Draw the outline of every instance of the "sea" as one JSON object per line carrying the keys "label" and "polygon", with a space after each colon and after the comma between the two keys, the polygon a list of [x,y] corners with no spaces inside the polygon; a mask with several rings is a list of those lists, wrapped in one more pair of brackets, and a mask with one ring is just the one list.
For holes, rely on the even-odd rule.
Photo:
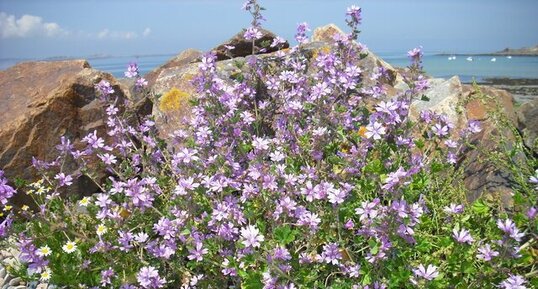
{"label": "sea", "polygon": [[[433,77],[440,78],[449,78],[457,74],[463,82],[481,81],[487,78],[521,78],[538,79],[538,56],[501,56],[451,55],[425,54],[423,59],[424,69],[427,74]],[[123,73],[129,63],[136,62],[139,66],[141,76],[165,63],[175,55],[167,54],[165,55],[138,56],[88,57],[87,59],[93,68],[111,73],[116,77],[124,77]],[[409,63],[409,59],[405,54],[397,53],[380,53],[377,55],[395,67],[406,67]],[[0,59],[0,70],[3,70],[22,61],[32,61],[32,59]]]}

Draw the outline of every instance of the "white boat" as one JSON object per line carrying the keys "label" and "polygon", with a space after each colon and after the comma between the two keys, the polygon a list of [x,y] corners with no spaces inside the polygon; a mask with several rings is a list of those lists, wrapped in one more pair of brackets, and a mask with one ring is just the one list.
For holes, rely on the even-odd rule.
{"label": "white boat", "polygon": [[471,62],[472,60],[473,62],[473,58],[471,57],[467,57],[466,60]]}
{"label": "white boat", "polygon": [[489,61],[493,62],[496,62],[496,58],[493,58]]}
{"label": "white boat", "polygon": [[507,56],[507,59],[512,59],[512,56]]}

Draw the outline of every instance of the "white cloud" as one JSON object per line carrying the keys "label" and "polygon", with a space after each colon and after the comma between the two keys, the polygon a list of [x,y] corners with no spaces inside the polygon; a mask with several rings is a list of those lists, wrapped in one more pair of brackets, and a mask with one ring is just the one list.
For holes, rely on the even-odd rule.
{"label": "white cloud", "polygon": [[138,37],[138,35],[136,32],[128,31],[127,32],[121,31],[113,31],[107,28],[106,28],[102,30],[97,34],[97,38],[102,39],[125,39],[129,40],[130,39],[134,39]]}
{"label": "white cloud", "polygon": [[146,27],[143,32],[142,34],[144,38],[145,37],[146,37],[150,35],[152,31],[151,28],[147,27]]}
{"label": "white cloud", "polygon": [[113,31],[107,28],[104,29],[97,33],[97,38],[102,39],[121,39],[130,40],[135,39],[139,37],[139,35],[142,35],[142,37],[146,37],[150,35],[151,33],[151,29],[149,28],[145,28],[140,34],[134,31]]}
{"label": "white cloud", "polygon": [[14,38],[18,37],[20,38],[43,35],[49,37],[68,34],[67,32],[56,23],[50,22],[43,22],[42,17],[31,15],[23,15],[18,19],[13,15],[9,15],[4,12],[0,12],[0,34],[1,38]]}

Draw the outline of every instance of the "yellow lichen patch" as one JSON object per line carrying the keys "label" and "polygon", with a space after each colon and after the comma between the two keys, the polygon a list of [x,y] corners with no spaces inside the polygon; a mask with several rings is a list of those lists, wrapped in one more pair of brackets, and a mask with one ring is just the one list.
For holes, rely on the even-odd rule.
{"label": "yellow lichen patch", "polygon": [[365,137],[366,135],[367,130],[365,126],[361,126],[359,129],[358,133],[361,137]]}
{"label": "yellow lichen patch", "polygon": [[164,112],[168,111],[172,111],[179,110],[182,106],[186,105],[189,98],[189,94],[174,87],[163,95],[160,100],[159,109]]}
{"label": "yellow lichen patch", "polygon": [[312,55],[312,59],[317,59],[320,54],[327,54],[331,52],[331,48],[328,46],[324,46],[318,49],[315,49]]}

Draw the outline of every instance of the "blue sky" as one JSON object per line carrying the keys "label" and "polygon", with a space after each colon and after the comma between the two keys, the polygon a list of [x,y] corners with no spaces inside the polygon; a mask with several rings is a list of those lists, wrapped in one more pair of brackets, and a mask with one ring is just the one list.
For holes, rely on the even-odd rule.
{"label": "blue sky", "polygon": [[[210,49],[250,24],[249,14],[241,10],[243,0],[142,0],[137,1],[117,0],[102,1],[94,0],[58,0],[54,1],[38,0],[0,0],[0,58],[40,58],[56,56],[72,56],[81,57],[98,54],[119,56],[126,55],[172,54],[187,48]],[[410,48],[420,45],[428,52],[488,52],[510,47],[532,46],[538,44],[538,0],[359,0],[355,1],[341,0],[262,0],[261,5],[268,9],[263,13],[268,20],[264,23],[265,27],[289,40],[293,39],[295,27],[301,22],[307,22],[313,28],[332,22],[344,28],[344,16],[346,7],[354,4],[363,7],[363,23],[360,41],[366,44],[372,51],[380,53],[404,53]]]}

